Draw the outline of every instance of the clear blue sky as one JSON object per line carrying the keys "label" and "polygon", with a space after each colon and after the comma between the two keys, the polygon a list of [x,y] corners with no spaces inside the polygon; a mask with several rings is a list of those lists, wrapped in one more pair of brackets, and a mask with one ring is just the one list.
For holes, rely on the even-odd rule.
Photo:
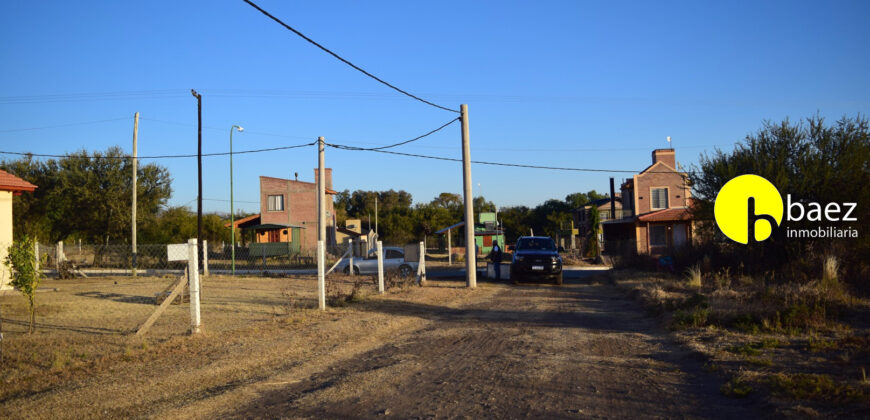
{"label": "clear blue sky", "polygon": [[[259,5],[342,56],[403,89],[452,108],[469,104],[472,159],[564,167],[640,170],[650,163],[650,149],[667,146],[665,136],[672,136],[678,159],[686,168],[715,145],[727,150],[766,120],[798,119],[818,113],[830,120],[870,111],[870,25],[870,1],[622,2],[392,1],[298,2],[259,0]],[[188,89],[195,88],[203,95],[203,152],[228,152],[230,125],[241,124],[247,131],[234,136],[235,151],[300,144],[324,135],[329,142],[360,146],[384,145],[406,140],[440,126],[456,115],[408,99],[344,65],[281,27],[240,0],[126,2],[4,1],[0,8],[0,150],[54,154],[119,146],[131,151],[132,115],[140,111],[139,155],[196,153],[196,104]],[[442,191],[462,192],[461,164],[328,148],[326,159],[337,189],[407,190],[417,202],[427,202]],[[607,190],[609,174],[473,166],[474,191],[501,206],[533,205],[577,191]],[[234,157],[237,207],[257,212],[258,175],[312,179],[317,150],[309,148]],[[157,160],[172,172],[174,192],[170,204],[196,206],[196,159]],[[439,133],[396,151],[461,158],[458,123]],[[204,158],[204,198],[228,200],[229,158]],[[228,211],[229,203],[205,200],[205,211]],[[114,121],[32,130],[20,130],[106,120]]]}

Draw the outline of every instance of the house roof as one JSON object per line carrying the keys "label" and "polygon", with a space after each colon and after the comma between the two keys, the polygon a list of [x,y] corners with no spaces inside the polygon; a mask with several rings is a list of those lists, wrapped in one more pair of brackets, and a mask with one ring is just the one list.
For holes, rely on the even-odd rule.
{"label": "house roof", "polygon": [[690,209],[683,207],[675,208],[664,209],[638,216],[638,220],[642,222],[653,222],[676,221],[691,220],[691,214]]}
{"label": "house roof", "polygon": [[341,227],[337,227],[339,228],[336,228],[336,231],[344,234],[349,236],[358,237],[363,236],[363,234],[362,233],[353,231],[346,228]]}
{"label": "house roof", "polygon": [[305,229],[305,227],[299,225],[277,224],[260,224],[256,225],[243,227],[243,229],[248,230],[263,230],[282,229],[290,227],[291,228],[300,228]]}
{"label": "house roof", "polygon": [[26,181],[5,171],[0,170],[0,191],[10,191],[18,193],[23,191],[32,192],[37,188],[37,186]]}
{"label": "house roof", "polygon": [[[237,228],[244,224],[249,223],[255,220],[256,220],[257,225],[259,222],[260,214],[256,214],[240,219],[238,219],[233,222]],[[230,223],[225,223],[224,227],[230,227]]]}
{"label": "house roof", "polygon": [[437,231],[434,233],[438,234],[441,234],[453,229],[464,226],[465,222],[461,220],[461,222],[455,224]]}

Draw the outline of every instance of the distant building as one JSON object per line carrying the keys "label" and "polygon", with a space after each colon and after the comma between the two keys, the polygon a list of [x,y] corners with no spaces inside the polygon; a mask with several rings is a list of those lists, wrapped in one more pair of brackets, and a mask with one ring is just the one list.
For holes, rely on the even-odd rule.
{"label": "distant building", "polygon": [[[316,249],[318,231],[317,198],[317,169],[315,169],[315,182],[308,182],[264,176],[260,176],[260,213],[235,221],[236,228],[254,232],[254,244],[276,244],[265,247],[267,256],[277,253],[286,253],[288,249],[294,253],[312,254]],[[335,246],[336,235],[334,211],[332,196],[336,194],[332,187],[332,168],[325,168],[327,238],[326,242],[328,246]],[[253,245],[252,255],[260,255],[262,246]],[[274,252],[269,251],[274,247]]]}
{"label": "distant building", "polygon": [[694,227],[690,208],[692,203],[691,190],[686,173],[677,170],[674,149],[657,149],[652,152],[652,164],[641,172],[626,180],[621,184],[622,216],[615,219],[602,222],[604,237],[604,248],[606,252],[620,252],[632,251],[640,254],[663,255],[692,242]]}
{"label": "distant building", "polygon": [[623,214],[621,194],[617,192],[612,205],[610,197],[595,200],[573,211],[574,225],[578,232],[579,238],[584,238],[588,234],[591,214],[593,208],[597,209],[599,213],[599,221],[603,222],[611,219],[611,207],[615,207],[615,214],[616,218],[622,218]]}
{"label": "distant building", "polygon": [[13,196],[20,195],[24,192],[34,192],[37,186],[28,182],[5,171],[0,170],[0,289],[10,288],[11,276],[9,270],[3,262],[7,255],[7,249],[13,242],[13,205],[12,207]]}
{"label": "distant building", "polygon": [[[474,228],[475,248],[478,255],[487,255],[492,249],[496,241],[504,251],[505,245],[504,233],[497,221],[497,213],[489,212],[483,212],[478,214],[479,223],[475,224]],[[450,238],[448,241],[451,253],[465,254],[465,235],[461,233],[454,243],[452,230],[463,231],[466,222],[462,221],[452,225],[435,232],[437,234],[443,234]]]}

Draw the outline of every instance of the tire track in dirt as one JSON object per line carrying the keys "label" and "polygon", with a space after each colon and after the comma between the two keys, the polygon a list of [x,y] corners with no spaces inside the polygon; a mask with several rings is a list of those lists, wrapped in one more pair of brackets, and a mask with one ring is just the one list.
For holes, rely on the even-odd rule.
{"label": "tire track in dirt", "polygon": [[739,407],[718,392],[719,380],[701,372],[701,362],[667,338],[667,334],[631,302],[626,300],[610,286],[580,282],[559,287],[495,285],[502,289],[490,299],[457,309],[403,303],[375,309],[420,316],[433,321],[429,326],[397,337],[380,347],[349,360],[340,361],[298,383],[265,393],[228,416],[250,418],[364,418],[390,416],[401,418],[524,418],[528,417],[569,418],[647,417],[712,418],[758,417],[753,407]]}

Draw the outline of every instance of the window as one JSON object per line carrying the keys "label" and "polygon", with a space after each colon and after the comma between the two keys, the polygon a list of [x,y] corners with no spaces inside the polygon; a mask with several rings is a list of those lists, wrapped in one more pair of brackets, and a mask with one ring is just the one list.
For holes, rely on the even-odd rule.
{"label": "window", "polygon": [[668,188],[654,188],[651,190],[652,200],[652,209],[664,209],[668,208]]}
{"label": "window", "polygon": [[667,246],[667,227],[663,225],[656,226],[650,226],[649,231],[649,240],[650,246]]}
{"label": "window", "polygon": [[269,195],[267,198],[267,211],[284,211],[284,201],[283,203],[284,195]]}
{"label": "window", "polygon": [[403,259],[404,257],[403,253],[397,250],[388,249],[386,250],[385,251],[385,259]]}

